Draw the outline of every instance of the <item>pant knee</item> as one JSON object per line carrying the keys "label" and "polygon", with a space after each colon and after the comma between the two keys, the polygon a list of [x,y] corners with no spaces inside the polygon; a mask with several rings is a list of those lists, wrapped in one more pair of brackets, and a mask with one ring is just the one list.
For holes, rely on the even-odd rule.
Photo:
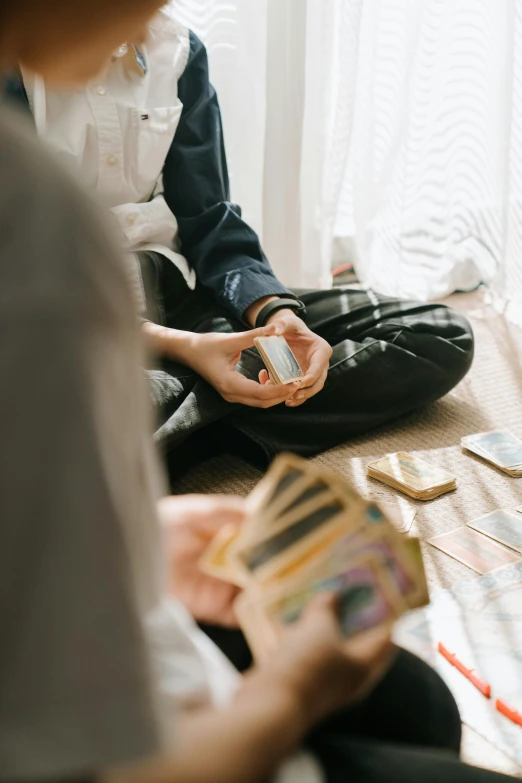
{"label": "pant knee", "polygon": [[410,698],[412,715],[416,715],[419,724],[424,724],[418,728],[422,735],[417,737],[417,744],[459,753],[462,739],[462,724],[457,704],[450,690],[437,671],[412,653],[401,649],[397,661],[397,680],[403,682],[406,703]]}

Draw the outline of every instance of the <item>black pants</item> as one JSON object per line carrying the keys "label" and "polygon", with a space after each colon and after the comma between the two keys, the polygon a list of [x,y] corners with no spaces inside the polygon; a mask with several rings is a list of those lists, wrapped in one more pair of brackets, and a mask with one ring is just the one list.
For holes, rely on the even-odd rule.
{"label": "black pants", "polygon": [[[436,672],[424,662],[405,650],[400,650],[390,671],[368,698],[356,707],[342,711],[323,724],[308,737],[306,744],[320,760],[326,775],[327,783],[501,783],[512,779],[462,764],[459,758],[461,738],[461,722],[456,704],[448,688]],[[205,628],[207,632],[233,662],[242,668],[248,665],[248,651],[241,632]]]}
{"label": "black pants", "polygon": [[[156,438],[175,462],[177,454],[179,469],[189,465],[193,453],[196,460],[222,448],[237,451],[259,467],[264,467],[276,453],[287,450],[307,456],[311,456],[437,399],[449,392],[467,373],[473,358],[473,335],[469,324],[463,316],[441,305],[409,302],[379,296],[370,291],[346,288],[298,293],[307,305],[309,327],[332,345],[333,354],[325,390],[295,410],[280,405],[267,411],[228,404],[201,378],[184,366],[167,360],[150,371],[153,398],[157,407],[159,422]],[[156,254],[146,254],[144,260],[151,285],[151,318],[169,327],[197,332],[228,332],[244,330],[246,326],[231,316],[210,292],[200,287],[190,292],[173,263]],[[241,371],[255,380],[263,366],[257,351],[250,350],[243,353]]]}

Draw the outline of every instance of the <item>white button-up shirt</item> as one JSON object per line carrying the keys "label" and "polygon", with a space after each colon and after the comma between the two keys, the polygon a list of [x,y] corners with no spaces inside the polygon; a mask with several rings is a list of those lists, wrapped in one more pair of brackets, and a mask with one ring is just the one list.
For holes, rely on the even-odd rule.
{"label": "white button-up shirt", "polygon": [[166,156],[174,138],[183,108],[178,96],[178,81],[186,66],[190,51],[189,31],[173,18],[170,9],[162,10],[151,24],[147,41],[140,49],[147,64],[146,73],[129,66],[129,58],[116,59],[96,81],[85,89],[69,90],[48,90],[42,80],[24,72],[24,82],[38,132],[69,168],[78,172],[82,182],[98,195],[102,203],[111,211],[119,226],[125,248],[130,252],[141,250],[154,250],[169,258],[180,270],[190,288],[195,288],[195,274],[179,251],[177,222],[162,194],[162,171]]}

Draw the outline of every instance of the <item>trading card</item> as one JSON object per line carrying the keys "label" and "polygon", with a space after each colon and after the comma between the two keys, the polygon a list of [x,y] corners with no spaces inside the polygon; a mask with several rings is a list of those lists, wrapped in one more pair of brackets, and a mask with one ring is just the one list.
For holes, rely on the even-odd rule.
{"label": "trading card", "polygon": [[398,594],[405,596],[412,590],[414,577],[416,576],[416,565],[408,567],[404,562],[405,556],[404,551],[400,552],[396,542],[402,547],[402,541],[396,541],[397,537],[392,528],[385,534],[366,527],[360,527],[355,532],[349,531],[340,537],[328,549],[316,556],[315,561],[307,570],[320,569],[326,573],[338,573],[346,569],[349,563],[362,557],[372,557],[377,559],[382,567],[388,572],[390,579],[395,586]]}
{"label": "trading card", "polygon": [[372,531],[367,528],[362,528],[357,531],[356,535],[348,535],[335,542],[330,551],[322,557],[327,559],[326,566],[332,573],[343,570],[352,559],[356,558],[370,556],[378,558],[380,565],[388,572],[389,579],[402,599],[405,607],[411,608],[425,604],[427,597],[427,588],[422,557],[419,547],[410,546],[409,541],[398,537],[392,528],[385,534]]}
{"label": "trading card", "polygon": [[522,520],[519,514],[504,510],[497,510],[484,516],[467,523],[469,527],[480,532],[522,554]]}
{"label": "trading card", "polygon": [[520,556],[476,531],[465,526],[431,539],[429,543],[480,574],[484,574],[495,569],[519,561]]}
{"label": "trading card", "polygon": [[322,480],[316,480],[312,477],[306,485],[304,485],[302,491],[301,490],[283,507],[278,512],[277,516],[281,519],[285,517],[299,507],[303,507],[308,503],[315,500],[319,496],[331,492],[327,483]]}
{"label": "trading card", "polygon": [[257,535],[257,530],[260,523],[267,527],[272,516],[277,516],[280,510],[289,504],[295,496],[299,495],[310,483],[308,464],[305,460],[290,454],[282,454],[275,459],[265,475],[249,495],[246,502],[248,520],[244,528],[243,534],[245,538],[250,538],[252,534]]}
{"label": "trading card", "polygon": [[395,481],[406,485],[418,492],[424,491],[455,480],[453,475],[448,472],[432,465],[422,459],[404,452],[400,452],[395,454],[391,454],[380,460],[369,465],[371,469],[385,474]]}
{"label": "trading card", "polygon": [[429,603],[429,591],[424,564],[420,540],[418,538],[408,537],[403,539],[403,544],[407,551],[407,561],[409,566],[414,566],[416,570],[415,587],[414,591],[408,595],[407,599],[409,604],[410,609],[423,607]]}
{"label": "trading card", "polygon": [[278,596],[266,598],[265,611],[269,618],[273,618],[285,625],[297,621],[308,604],[317,594],[323,592],[335,593],[339,599],[340,624],[343,634],[347,637],[397,617],[400,611],[394,600],[393,589],[387,582],[386,577],[377,560],[370,557],[351,563],[344,572],[319,578],[315,581],[308,583],[285,584],[282,592]]}
{"label": "trading card", "polygon": [[236,525],[231,524],[223,527],[214,538],[200,560],[199,565],[200,570],[208,575],[239,586],[244,586],[245,582],[244,568],[242,574],[240,569],[231,561],[230,556],[231,546],[239,538],[242,529]]}
{"label": "trading card", "polygon": [[288,344],[283,336],[270,336],[268,337],[255,338],[254,342],[269,371],[270,376],[273,382],[279,385],[293,382],[305,376]]}
{"label": "trading card", "polygon": [[342,503],[333,496],[325,505],[318,505],[304,517],[291,526],[283,528],[270,537],[245,548],[240,547],[235,554],[250,571],[254,571],[264,565],[275,557],[291,547],[308,535],[340,515],[344,509]]}
{"label": "trading card", "polygon": [[[350,510],[350,499],[343,496],[343,494],[328,488],[325,489],[326,485],[320,484],[320,490],[312,492],[310,497],[307,490],[291,504],[291,510],[285,509],[281,515],[271,521],[269,533],[270,538],[285,529],[293,528],[298,523],[307,518],[315,511],[323,507],[336,505],[337,513]],[[305,498],[303,502],[299,502],[303,498]]]}
{"label": "trading card", "polygon": [[461,442],[464,447],[474,452],[492,462],[500,468],[508,468],[522,464],[522,441],[517,437],[508,431],[498,431],[494,432],[477,434],[463,438]]}
{"label": "trading card", "polygon": [[[353,506],[349,512],[345,511],[330,520],[292,546],[261,565],[255,572],[255,577],[258,582],[265,584],[281,581],[297,575],[305,568],[311,567],[326,557],[331,564],[341,563],[340,567],[358,555],[363,547],[370,545],[372,541],[383,539],[389,541],[395,536],[401,545],[402,540],[376,506],[359,497],[359,504]],[[374,509],[386,527],[382,530],[382,524],[369,523],[367,513],[369,509]]]}
{"label": "trading card", "polygon": [[395,500],[377,501],[379,506],[398,532],[402,534],[409,533],[416,515],[416,509],[403,498],[396,498]]}
{"label": "trading card", "polygon": [[360,516],[344,515],[340,517],[334,517],[332,521],[321,526],[313,532],[306,536],[296,544],[262,565],[254,573],[254,577],[259,584],[266,585],[285,580],[298,575],[306,568],[311,566],[325,554],[330,556],[341,537],[357,534],[360,527]]}

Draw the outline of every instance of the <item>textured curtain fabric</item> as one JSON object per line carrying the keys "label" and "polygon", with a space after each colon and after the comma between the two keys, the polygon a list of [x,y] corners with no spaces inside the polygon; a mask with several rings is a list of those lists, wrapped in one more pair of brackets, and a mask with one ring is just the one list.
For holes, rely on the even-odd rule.
{"label": "textured curtain fabric", "polygon": [[221,98],[231,170],[232,194],[262,238],[277,274],[289,286],[328,287],[333,259],[354,262],[361,280],[384,293],[432,299],[488,281],[499,295],[522,301],[522,0],[195,0],[172,0],[177,14],[203,37],[209,49],[212,77]]}

